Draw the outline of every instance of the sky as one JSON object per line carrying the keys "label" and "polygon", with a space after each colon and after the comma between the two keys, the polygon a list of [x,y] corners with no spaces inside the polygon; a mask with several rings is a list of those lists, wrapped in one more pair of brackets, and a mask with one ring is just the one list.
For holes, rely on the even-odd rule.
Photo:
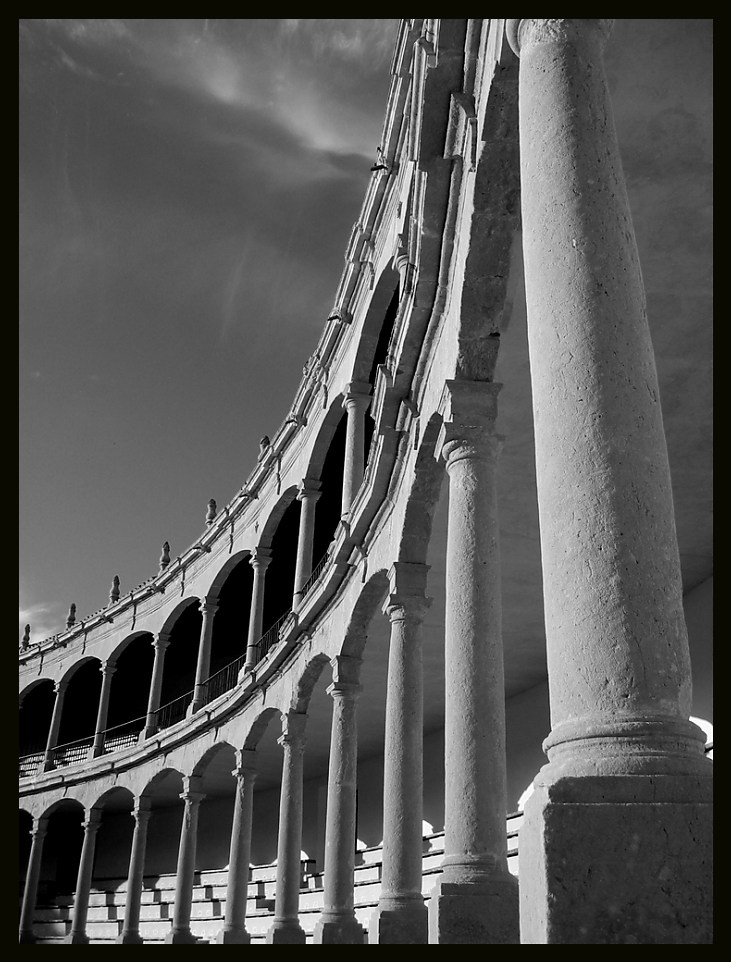
{"label": "sky", "polygon": [[63,629],[70,602],[80,619],[104,606],[115,574],[124,593],[156,573],[162,542],[169,540],[175,558],[203,532],[208,499],[228,504],[256,463],[260,437],[274,434],[286,415],[334,301],[348,237],[360,210],[381,135],[398,20],[115,20],[27,19],[19,21],[20,237],[20,582],[19,633],[29,621],[33,643]]}

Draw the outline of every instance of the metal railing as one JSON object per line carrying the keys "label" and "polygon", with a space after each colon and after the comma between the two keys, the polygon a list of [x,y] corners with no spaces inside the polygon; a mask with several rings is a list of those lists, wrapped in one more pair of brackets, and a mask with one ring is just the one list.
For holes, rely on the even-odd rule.
{"label": "metal railing", "polygon": [[144,727],[146,716],[141,717],[131,720],[125,722],[107,729],[103,732],[103,752],[106,754],[137,744],[140,733]]}
{"label": "metal railing", "polygon": [[183,720],[186,716],[187,710],[192,700],[194,692],[191,690],[163,706],[160,707],[155,714],[156,729],[159,731],[169,727]]}
{"label": "metal railing", "polygon": [[314,568],[310,576],[304,584],[301,590],[301,597],[304,598],[319,578],[322,573],[326,568],[330,558],[329,552],[327,552]]}
{"label": "metal railing", "polygon": [[55,768],[64,767],[87,760],[94,742],[94,737],[93,735],[54,747],[50,752],[50,758],[51,766]]}
{"label": "metal railing", "polygon": [[21,778],[36,774],[41,766],[45,756],[45,748],[21,755],[19,758],[19,777]]}
{"label": "metal railing", "polygon": [[206,689],[205,702],[209,703],[236,686],[239,674],[245,663],[246,659],[246,652],[207,679],[206,683]]}
{"label": "metal railing", "polygon": [[279,636],[281,628],[286,620],[290,615],[292,611],[288,610],[269,628],[256,645],[258,652],[257,662],[262,660],[268,653],[280,640]]}

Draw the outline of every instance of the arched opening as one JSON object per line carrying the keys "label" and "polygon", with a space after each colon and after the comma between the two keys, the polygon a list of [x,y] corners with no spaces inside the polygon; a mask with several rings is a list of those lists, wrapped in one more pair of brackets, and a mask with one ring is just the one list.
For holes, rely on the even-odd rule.
{"label": "arched opening", "polygon": [[54,685],[52,681],[45,679],[35,684],[21,695],[19,714],[19,776],[24,777],[35,773],[43,760],[49,733],[55,699]]}
{"label": "arched opening", "polygon": [[134,798],[129,790],[120,787],[109,790],[93,807],[100,812],[99,827],[96,834],[90,903],[94,908],[87,921],[87,934],[94,941],[107,937],[112,924],[122,917],[125,903],[125,891],[128,874],[134,828],[132,813]]}
{"label": "arched opening", "polygon": [[393,292],[383,317],[378,335],[368,378],[369,384],[374,384],[378,367],[382,364],[386,364],[389,358],[389,347],[398,311],[400,296],[398,284]]}
{"label": "arched opening", "polygon": [[[214,617],[211,644],[210,676],[214,676],[233,661],[245,655],[247,641],[253,585],[253,570],[247,552],[227,573],[217,595],[218,608]],[[209,689],[208,694],[209,701],[219,693]]]}
{"label": "arched opening", "polygon": [[142,796],[150,807],[150,817],[148,825],[144,859],[142,903],[147,906],[139,929],[146,942],[161,944],[169,929],[174,909],[177,862],[185,803],[179,798],[184,788],[183,778],[177,770],[167,769],[159,773],[143,790]]}
{"label": "arched opening", "polygon": [[224,870],[228,867],[236,785],[232,772],[236,764],[236,755],[233,747],[226,743],[220,743],[208,752],[195,767],[194,775],[200,776],[199,789],[206,796],[200,807],[196,851],[196,870],[200,872]]}
{"label": "arched opening", "polygon": [[263,611],[263,624],[265,636],[262,640],[259,657],[263,657],[271,645],[276,643],[276,638],[268,639],[268,635],[292,609],[299,529],[301,502],[295,498],[286,508],[279,521],[271,541],[271,560],[266,574]]}
{"label": "arched opening", "polygon": [[101,663],[97,658],[90,658],[73,671],[69,679],[64,693],[57,747],[53,753],[53,761],[55,765],[67,765],[85,760],[93,743],[102,682]]}
{"label": "arched opening", "polygon": [[342,496],[347,424],[347,415],[343,411],[332,438],[323,463],[320,475],[320,496],[316,505],[313,544],[313,553],[314,571],[325,556],[332,541],[342,513]]}
{"label": "arched opening", "polygon": [[139,734],[144,726],[154,661],[153,636],[148,631],[131,639],[115,660],[115,671],[111,681],[110,696],[104,742],[104,752],[110,752],[136,743]]}
{"label": "arched opening", "polygon": [[[84,810],[80,803],[72,800],[64,800],[48,816],[47,833],[44,841],[38,895],[38,907],[52,910],[49,914],[43,913],[48,918],[63,923],[68,922],[76,884],[84,832],[83,826]],[[66,934],[62,927],[57,926],[48,934],[61,935]]]}
{"label": "arched opening", "polygon": [[21,906],[24,893],[27,870],[32,842],[31,834],[33,827],[33,818],[27,811],[20,809],[19,814],[19,895]]}
{"label": "arched opening", "polygon": [[157,726],[159,730],[181,721],[185,716],[188,707],[192,700],[202,622],[202,615],[196,599],[190,599],[187,605],[177,617],[170,632],[168,646],[165,653],[164,667],[160,701],[161,707],[157,714]]}

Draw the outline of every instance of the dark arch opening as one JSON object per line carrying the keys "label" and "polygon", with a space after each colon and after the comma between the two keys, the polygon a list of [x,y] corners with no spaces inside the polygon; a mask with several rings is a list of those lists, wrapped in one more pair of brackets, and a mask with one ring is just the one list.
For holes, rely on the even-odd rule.
{"label": "dark arch opening", "polygon": [[[169,643],[166,649],[161,694],[161,707],[180,699],[177,712],[169,718],[158,717],[159,728],[183,719],[188,704],[192,700],[202,621],[202,615],[198,605],[192,602],[178,617],[170,633]],[[185,694],[190,697],[184,699]]]}
{"label": "dark arch opening", "polygon": [[379,333],[368,379],[369,383],[374,384],[378,366],[387,362],[388,350],[398,311],[400,297],[398,284],[394,291],[384,316]]}
{"label": "dark arch opening", "polygon": [[315,522],[313,542],[313,564],[317,565],[325,555],[334,535],[342,514],[342,495],[347,424],[347,416],[344,410],[334,433],[324,460],[320,476],[320,497],[317,502],[315,512]]}
{"label": "dark arch opening", "polygon": [[294,499],[285,510],[277,526],[271,542],[272,559],[266,573],[265,584],[263,616],[263,626],[265,631],[292,609],[301,505],[300,500]]}
{"label": "dark arch opening", "polygon": [[58,739],[59,746],[94,736],[102,682],[101,663],[96,659],[91,659],[79,667],[70,678],[64,696]]}
{"label": "dark arch opening", "polygon": [[94,863],[92,877],[92,888],[112,892],[121,888],[127,881],[134,829],[132,814],[134,799],[130,791],[123,788],[117,788],[105,795],[94,807],[101,810],[99,826],[96,838]]}
{"label": "dark arch opening", "polygon": [[74,803],[58,808],[49,815],[47,833],[44,843],[38,897],[39,904],[46,904],[52,899],[59,896],[71,896],[75,890],[84,832],[83,827],[83,810],[80,805]]}
{"label": "dark arch opening", "polygon": [[19,894],[21,902],[23,897],[31,846],[32,842],[31,834],[33,827],[33,818],[29,813],[23,810],[19,810],[19,877],[20,889]]}
{"label": "dark arch opening", "polygon": [[210,675],[214,674],[243,654],[246,648],[253,584],[253,569],[247,556],[239,561],[228,574],[218,594],[218,606],[213,623]]}
{"label": "dark arch opening", "polygon": [[44,753],[47,742],[55,700],[54,683],[50,680],[44,680],[35,685],[21,700],[19,715],[19,753],[21,757],[32,754]]}
{"label": "dark arch opening", "polygon": [[154,661],[153,638],[152,633],[144,633],[132,639],[116,659],[116,670],[112,678],[104,747],[106,752],[134,743],[136,736],[144,726]]}

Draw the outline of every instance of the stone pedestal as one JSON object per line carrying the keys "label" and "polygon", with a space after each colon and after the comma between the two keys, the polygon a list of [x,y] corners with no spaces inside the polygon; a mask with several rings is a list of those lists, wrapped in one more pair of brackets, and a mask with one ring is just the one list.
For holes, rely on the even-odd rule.
{"label": "stone pedestal", "polygon": [[256,751],[240,751],[237,768],[232,773],[236,779],[236,790],[229,859],[229,865],[224,926],[216,937],[216,944],[250,944],[250,937],[245,925],[249,879],[254,785],[257,773],[256,762]]}
{"label": "stone pedestal", "polygon": [[520,135],[523,236],[552,731],[544,745],[550,762],[537,777],[521,833],[521,935],[523,944],[710,944],[710,762],[703,757],[703,734],[690,722],[691,678],[669,470],[655,365],[647,320],[644,291],[602,59],[612,19],[508,20],[509,41],[520,58]]}

